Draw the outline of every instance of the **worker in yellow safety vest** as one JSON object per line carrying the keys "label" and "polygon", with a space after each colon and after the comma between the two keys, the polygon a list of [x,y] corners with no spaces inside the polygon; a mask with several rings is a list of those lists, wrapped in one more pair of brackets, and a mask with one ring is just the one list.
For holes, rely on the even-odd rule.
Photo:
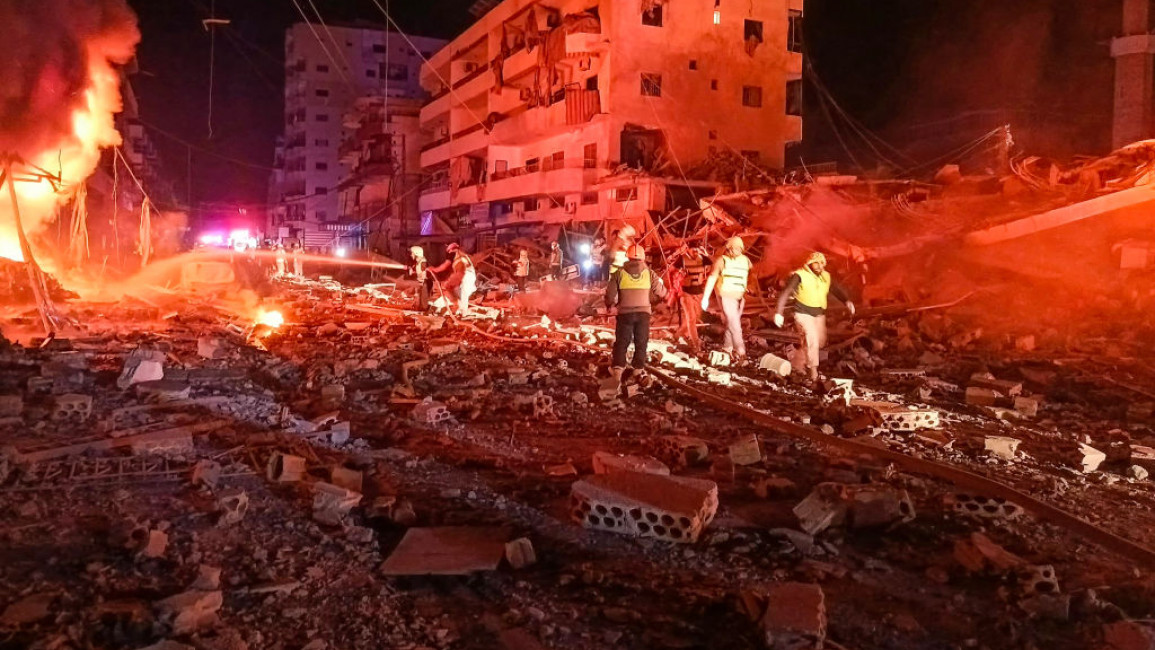
{"label": "worker in yellow safety vest", "polygon": [[817,383],[820,349],[826,344],[826,311],[830,294],[845,304],[852,317],[855,313],[855,308],[843,286],[833,281],[826,267],[826,257],[820,252],[812,252],[804,265],[793,273],[779,295],[773,322],[778,328],[784,325],[784,310],[788,301],[792,299],[795,305],[794,316],[795,326],[802,340],[802,346],[805,351],[808,377],[812,383]]}
{"label": "worker in yellow safety vest", "polygon": [[746,355],[741,323],[750,272],[752,265],[748,257],[744,255],[745,246],[743,240],[736,236],[728,240],[722,255],[715,261],[701,300],[702,309],[707,310],[711,293],[717,290],[725,328],[722,350],[728,354],[732,354],[735,361],[743,361]]}
{"label": "worker in yellow safety vest", "polygon": [[651,318],[651,293],[660,299],[665,297],[666,289],[660,277],[646,266],[644,247],[635,243],[626,252],[628,261],[610,277],[606,287],[605,300],[607,307],[617,310],[612,361],[615,375],[619,376],[625,365],[628,347],[633,343],[634,349],[631,364],[634,369],[643,370],[646,362]]}

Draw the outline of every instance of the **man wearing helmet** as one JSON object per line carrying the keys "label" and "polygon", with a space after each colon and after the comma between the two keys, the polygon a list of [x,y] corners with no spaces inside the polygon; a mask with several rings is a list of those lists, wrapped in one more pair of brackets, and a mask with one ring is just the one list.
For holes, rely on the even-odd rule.
{"label": "man wearing helmet", "polygon": [[418,283],[417,300],[416,299],[415,310],[425,312],[428,308],[428,303],[432,281],[432,277],[428,271],[428,262],[425,257],[423,248],[415,245],[410,248],[410,253],[413,261],[410,271]]}
{"label": "man wearing helmet", "polygon": [[805,264],[793,273],[779,295],[774,320],[776,327],[782,327],[784,323],[783,313],[788,300],[793,299],[795,306],[794,320],[805,350],[808,377],[811,382],[817,383],[820,348],[826,344],[826,312],[829,294],[833,293],[834,297],[843,302],[853,317],[856,309],[843,286],[833,282],[826,268],[826,257],[820,252],[813,252],[808,257]]}
{"label": "man wearing helmet", "polygon": [[466,316],[469,312],[469,300],[476,287],[476,271],[471,258],[457,243],[450,243],[446,248],[446,253],[452,256],[452,259],[447,260],[434,269],[434,273],[442,273],[452,265],[452,273],[443,285],[444,291],[451,293],[455,291],[458,295],[458,316]]}
{"label": "man wearing helmet", "polygon": [[611,248],[609,259],[610,264],[609,269],[609,274],[611,275],[623,267],[628,260],[627,250],[632,246],[637,235],[636,231],[633,226],[626,224],[623,228],[614,232],[614,242]]}
{"label": "man wearing helmet", "polygon": [[646,364],[651,314],[651,293],[660,299],[665,297],[666,289],[659,276],[646,266],[644,247],[634,243],[626,251],[627,261],[610,276],[606,289],[605,300],[607,307],[617,310],[612,362],[616,375],[625,367],[627,350],[632,342],[635,349],[630,363],[636,370],[642,370]]}
{"label": "man wearing helmet", "polygon": [[744,241],[736,236],[728,240],[722,256],[715,261],[712,271],[707,281],[701,304],[703,310],[707,310],[710,295],[716,288],[722,312],[725,329],[723,340],[723,351],[734,356],[736,361],[742,361],[746,355],[741,320],[744,308],[751,262],[744,254]]}

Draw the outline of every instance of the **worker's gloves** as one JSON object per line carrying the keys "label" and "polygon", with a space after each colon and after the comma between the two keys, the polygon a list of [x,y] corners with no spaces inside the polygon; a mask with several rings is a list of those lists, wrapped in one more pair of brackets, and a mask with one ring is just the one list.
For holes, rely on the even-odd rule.
{"label": "worker's gloves", "polygon": [[855,305],[851,302],[847,302],[845,303],[847,310],[848,308],[849,314],[853,317],[856,313],[856,309]]}
{"label": "worker's gloves", "polygon": [[701,308],[704,310],[708,310],[709,301],[709,297],[708,295],[704,295],[701,302]]}
{"label": "worker's gloves", "polygon": [[773,317],[773,321],[775,326],[779,328],[783,327],[784,323],[784,316],[780,313],[775,313]]}

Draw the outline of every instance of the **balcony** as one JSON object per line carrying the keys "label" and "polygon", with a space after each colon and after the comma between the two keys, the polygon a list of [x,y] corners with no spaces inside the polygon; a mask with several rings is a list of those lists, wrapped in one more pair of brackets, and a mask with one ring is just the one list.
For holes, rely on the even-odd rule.
{"label": "balcony", "polygon": [[480,123],[454,133],[453,139],[445,139],[432,143],[423,147],[420,156],[420,164],[424,169],[444,162],[452,158],[476,153],[485,150],[489,143],[490,135]]}
{"label": "balcony", "polygon": [[418,199],[418,209],[422,212],[442,210],[449,207],[450,203],[450,193],[448,187],[444,189],[429,191],[420,195]]}

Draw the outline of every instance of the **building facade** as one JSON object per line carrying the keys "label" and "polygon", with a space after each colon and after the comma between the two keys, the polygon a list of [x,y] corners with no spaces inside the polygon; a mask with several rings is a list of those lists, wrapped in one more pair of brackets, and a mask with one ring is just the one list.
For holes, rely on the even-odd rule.
{"label": "building facade", "polygon": [[285,130],[277,145],[274,171],[270,179],[270,208],[266,235],[279,239],[293,239],[313,248],[333,248],[343,236],[356,243],[366,241],[360,224],[342,209],[339,187],[347,172],[340,163],[345,118],[360,97],[382,97],[419,100],[426,96],[418,81],[422,55],[428,57],[445,45],[445,41],[414,36],[407,39],[376,25],[317,25],[300,22],[287,30],[285,42]]}
{"label": "building facade", "polygon": [[1155,43],[1155,37],[1152,33],[1152,0],[1123,0],[1123,17],[1122,34],[1111,42],[1111,54],[1115,61],[1115,97],[1112,141],[1115,149],[1139,140],[1147,139],[1155,135]]}
{"label": "building facade", "polygon": [[419,163],[431,179],[419,200],[424,235],[503,228],[521,223],[633,220],[692,202],[695,194],[709,194],[717,185],[695,181],[685,172],[717,152],[730,152],[769,167],[782,167],[787,145],[801,140],[801,0],[771,0],[749,3],[642,0],[507,0],[489,7],[475,23],[422,67],[420,81],[432,97],[421,111],[421,128],[433,137],[423,148]]}

